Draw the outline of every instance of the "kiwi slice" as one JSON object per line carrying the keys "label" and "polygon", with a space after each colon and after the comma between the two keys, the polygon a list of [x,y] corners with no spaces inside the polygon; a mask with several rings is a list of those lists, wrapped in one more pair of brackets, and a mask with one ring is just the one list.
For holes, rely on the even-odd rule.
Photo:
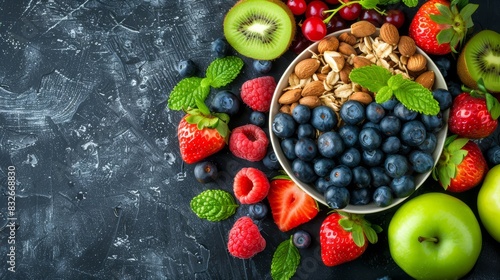
{"label": "kiwi slice", "polygon": [[277,0],[239,0],[228,12],[225,17],[223,25],[225,38],[228,42],[238,53],[251,58],[261,60],[272,60],[277,58],[283,54],[289,47],[294,37],[296,28],[295,20],[293,15],[284,2]]}
{"label": "kiwi slice", "polygon": [[500,92],[500,34],[491,30],[483,30],[474,35],[466,44],[459,57],[457,63],[457,72],[459,77],[463,84],[470,88],[476,89],[479,78],[483,79],[486,89],[492,93],[496,93]]}

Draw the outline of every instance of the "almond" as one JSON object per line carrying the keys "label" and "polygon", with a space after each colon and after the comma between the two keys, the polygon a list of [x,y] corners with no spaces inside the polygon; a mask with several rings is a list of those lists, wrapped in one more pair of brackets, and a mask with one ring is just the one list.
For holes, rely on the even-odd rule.
{"label": "almond", "polygon": [[341,53],[347,56],[354,55],[358,54],[357,53],[354,47],[351,45],[345,42],[340,42],[338,50]]}
{"label": "almond", "polygon": [[290,105],[290,113],[292,114],[294,109],[298,104],[299,106],[299,102],[297,102],[299,101],[295,102]]}
{"label": "almond", "polygon": [[431,90],[434,84],[435,79],[435,75],[434,71],[430,70],[419,75],[415,80],[418,84],[419,83],[426,88],[430,90]]}
{"label": "almond", "polygon": [[321,105],[321,101],[320,101],[319,97],[315,96],[304,96],[306,97],[302,97],[299,101],[299,105],[300,104],[304,105],[312,109]]}
{"label": "almond", "polygon": [[408,60],[407,65],[408,70],[415,72],[417,72],[423,70],[427,65],[427,61],[425,57],[422,54],[416,53],[414,55],[410,56]]}
{"label": "almond", "polygon": [[365,20],[361,20],[351,24],[351,34],[359,38],[370,36],[376,32],[376,27],[370,22]]}
{"label": "almond", "polygon": [[409,57],[416,53],[416,44],[414,40],[410,37],[405,35],[401,36],[400,37],[398,47],[399,51],[402,56],[403,56]]}
{"label": "almond", "polygon": [[322,95],[325,90],[324,86],[322,81],[313,81],[305,85],[301,93],[302,96],[318,96]]}
{"label": "almond", "polygon": [[357,40],[355,36],[348,32],[343,32],[345,33],[340,34],[338,38],[340,42],[344,42],[350,45],[355,45],[357,42]]}
{"label": "almond", "polygon": [[354,68],[359,68],[365,66],[371,65],[373,63],[370,60],[364,57],[358,56],[354,56],[353,58],[353,62]]}
{"label": "almond", "polygon": [[383,41],[392,45],[397,45],[400,39],[399,31],[398,30],[396,26],[391,23],[385,23],[381,26],[380,31],[380,37]]}
{"label": "almond", "polygon": [[349,75],[353,68],[350,64],[346,64],[340,72],[340,79],[343,83],[347,84],[351,82]]}
{"label": "almond", "polygon": [[325,61],[333,71],[338,72],[343,68],[345,64],[345,60],[341,53],[334,51],[326,51],[323,55]]}
{"label": "almond", "polygon": [[295,68],[294,69],[296,76],[300,79],[305,79],[311,77],[318,69],[320,65],[320,61],[314,58],[309,58],[303,60],[296,64]]}
{"label": "almond", "polygon": [[286,91],[279,97],[278,102],[279,103],[288,105],[298,101],[301,97],[301,91],[303,91],[299,88],[297,89],[293,89]]}
{"label": "almond", "polygon": [[330,37],[326,37],[319,42],[318,45],[318,52],[321,54],[325,52],[326,51],[335,51],[338,49],[339,45],[339,40],[334,36],[328,36]]}
{"label": "almond", "polygon": [[351,94],[348,99],[357,101],[365,105],[367,105],[373,101],[373,97],[368,93],[362,91],[358,91]]}
{"label": "almond", "polygon": [[291,114],[291,109],[290,105],[284,105],[280,107],[279,111],[283,113],[290,114]]}

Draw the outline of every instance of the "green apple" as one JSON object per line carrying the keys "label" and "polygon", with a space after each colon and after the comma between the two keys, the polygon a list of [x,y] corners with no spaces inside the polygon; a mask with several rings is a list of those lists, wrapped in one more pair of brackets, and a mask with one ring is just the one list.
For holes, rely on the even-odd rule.
{"label": "green apple", "polygon": [[488,172],[479,191],[477,199],[477,204],[479,216],[482,223],[485,228],[492,237],[500,243],[500,224],[499,220],[500,214],[500,165],[496,165]]}
{"label": "green apple", "polygon": [[471,209],[459,199],[444,193],[426,193],[410,200],[403,204],[395,213],[390,222],[388,230],[388,238],[390,253],[395,262],[409,275],[417,279],[457,279],[468,273],[474,266],[480,254],[482,246],[482,237],[479,223]]}

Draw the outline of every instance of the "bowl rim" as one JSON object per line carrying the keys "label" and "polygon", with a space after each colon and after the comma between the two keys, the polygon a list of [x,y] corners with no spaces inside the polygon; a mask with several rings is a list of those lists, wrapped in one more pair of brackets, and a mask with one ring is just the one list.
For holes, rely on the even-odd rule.
{"label": "bowl rim", "polygon": [[[319,192],[310,184],[305,183],[301,181],[293,174],[289,160],[284,155],[282,151],[279,138],[272,132],[273,117],[279,110],[278,100],[285,87],[288,86],[288,78],[297,63],[302,60],[311,57],[313,53],[317,53],[317,49],[319,41],[312,44],[295,57],[283,73],[278,82],[272,98],[268,121],[269,135],[273,150],[281,166],[289,177],[305,192],[312,197],[318,202],[328,207],[323,195]],[[340,211],[357,214],[372,214],[381,212],[389,209],[403,202],[425,183],[432,172],[432,168],[429,172],[414,175],[415,187],[415,191],[408,196],[400,198],[394,198],[392,204],[382,207],[376,205],[372,202],[365,205],[354,205],[350,204],[346,207],[341,209],[334,209]],[[436,133],[437,139],[436,148],[432,154],[434,158],[434,167],[437,163],[441,155],[447,135],[448,126],[449,108],[443,112],[443,126],[440,131]],[[416,53],[422,54],[427,59],[427,69],[435,72],[435,81],[433,89],[440,88],[448,90],[445,78],[442,75],[438,68],[432,60],[424,51],[417,47]],[[337,36],[345,32],[350,32],[351,28],[346,28],[329,34],[325,37]],[[377,28],[377,31],[371,36],[378,36],[380,28]]]}

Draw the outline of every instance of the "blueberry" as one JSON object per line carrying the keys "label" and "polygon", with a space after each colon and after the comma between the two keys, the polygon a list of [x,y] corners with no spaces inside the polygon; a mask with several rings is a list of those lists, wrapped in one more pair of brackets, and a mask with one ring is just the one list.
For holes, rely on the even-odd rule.
{"label": "blueberry", "polygon": [[317,129],[323,132],[329,131],[336,127],[338,123],[338,119],[336,113],[329,107],[325,106],[320,106],[316,107],[312,110],[311,117],[311,124]]}
{"label": "blueberry", "polygon": [[293,138],[287,138],[283,140],[282,140],[280,144],[283,153],[288,160],[293,160],[297,158],[296,154],[295,153],[295,145],[297,141],[297,139]]}
{"label": "blueberry", "polygon": [[211,47],[212,52],[216,57],[221,58],[227,55],[229,48],[228,44],[226,40],[222,38],[218,38],[212,42]]}
{"label": "blueberry", "polygon": [[447,57],[441,56],[436,58],[435,57],[434,62],[435,64],[441,73],[443,77],[447,77],[448,75],[448,71],[450,70],[451,64],[450,60]]}
{"label": "blueberry", "polygon": [[324,194],[328,187],[333,186],[330,179],[329,174],[328,176],[320,177],[314,182],[315,189],[319,191],[320,193]]}
{"label": "blueberry", "polygon": [[333,209],[341,209],[346,207],[349,203],[350,199],[350,194],[348,189],[344,187],[339,187],[331,186],[325,191],[324,196],[326,202],[329,207]]}
{"label": "blueberry", "polygon": [[397,103],[394,108],[393,113],[394,115],[404,121],[408,121],[412,120],[416,118],[418,114],[418,112],[414,111],[409,109],[401,103]]}
{"label": "blueberry", "polygon": [[218,174],[218,170],[215,164],[211,162],[207,161],[203,161],[205,162],[200,162],[195,165],[194,171],[194,175],[197,180],[201,183],[207,183],[213,181],[217,178]]}
{"label": "blueberry", "polygon": [[307,123],[309,122],[311,116],[311,112],[310,108],[304,105],[300,104],[296,106],[295,106],[293,110],[292,111],[292,116],[295,121],[300,124]]}
{"label": "blueberry", "polygon": [[261,127],[265,126],[266,120],[266,114],[262,112],[258,111],[252,111],[250,115],[250,123],[258,126]]}
{"label": "blueberry", "polygon": [[275,135],[280,138],[286,138],[290,137],[295,133],[296,127],[296,123],[294,120],[291,115],[284,113],[280,113],[282,112],[276,114],[273,120],[272,125],[272,130]]}
{"label": "blueberry", "polygon": [[440,112],[439,112],[435,115],[428,115],[422,114],[420,118],[425,127],[428,132],[438,132],[444,126],[444,122],[441,110]]}
{"label": "blueberry", "polygon": [[447,90],[442,88],[439,88],[432,91],[433,97],[438,101],[440,109],[441,110],[443,111],[451,107],[452,103],[452,97],[451,93]]}
{"label": "blueberry", "polygon": [[451,80],[450,80],[448,81],[447,82],[447,86],[448,90],[452,96],[453,97],[455,97],[462,93],[463,91],[461,87],[461,84],[455,81]]}
{"label": "blueberry", "polygon": [[435,134],[433,133],[427,133],[427,134],[426,138],[422,144],[418,145],[418,149],[424,152],[429,153],[433,153],[437,145],[437,138]]}
{"label": "blueberry", "polygon": [[409,161],[413,167],[413,171],[417,172],[418,173],[424,173],[429,171],[433,169],[434,164],[434,160],[431,154],[418,150],[414,150],[409,154],[408,159]]}
{"label": "blueberry", "polygon": [[389,206],[392,202],[393,201],[393,197],[392,190],[387,186],[381,186],[377,188],[376,188],[373,194],[372,199],[373,197],[373,201],[377,206],[384,207]]}
{"label": "blueberry", "polygon": [[266,217],[266,216],[268,212],[268,206],[265,204],[261,202],[257,202],[259,203],[251,204],[249,207],[249,215],[252,219],[256,220],[260,220]]}
{"label": "blueberry", "polygon": [[402,142],[401,145],[399,152],[399,154],[406,155],[410,153],[413,149],[411,146],[409,146]]}
{"label": "blueberry", "polygon": [[271,151],[270,149],[262,161],[265,167],[266,167],[271,170],[277,170],[281,169],[281,166],[275,153],[272,149]]}
{"label": "blueberry", "polygon": [[231,92],[226,90],[218,91],[211,101],[210,106],[210,110],[214,112],[222,113],[226,113],[230,115],[234,115],[239,112],[240,104],[240,99],[235,95]]}
{"label": "blueberry", "polygon": [[379,131],[373,128],[367,127],[369,128],[364,128],[360,130],[359,137],[359,143],[363,150],[372,150],[376,149],[381,146],[382,140],[382,136]]}
{"label": "blueberry", "polygon": [[395,98],[394,97],[390,99],[382,103],[381,102],[381,106],[386,110],[390,110],[389,111],[394,109],[395,105],[399,103],[399,101]]}
{"label": "blueberry", "polygon": [[361,154],[359,150],[353,147],[348,147],[340,157],[340,163],[347,166],[351,168],[353,168],[359,165],[361,161]]}
{"label": "blueberry", "polygon": [[389,136],[383,140],[381,147],[381,150],[386,154],[393,154],[398,153],[401,147],[401,143],[400,139],[396,136]]}
{"label": "blueberry", "polygon": [[380,126],[380,124],[379,123],[375,123],[370,121],[365,121],[362,126],[361,129],[368,128],[372,128],[378,130],[376,131],[381,131]]}
{"label": "blueberry", "polygon": [[315,173],[319,176],[322,177],[329,175],[334,166],[336,165],[334,160],[329,158],[325,158],[321,157],[322,158],[318,158],[313,161],[313,165]]}
{"label": "blueberry", "polygon": [[425,140],[427,134],[426,129],[423,123],[417,120],[413,120],[403,124],[400,135],[400,138],[404,144],[406,144],[410,146],[418,146],[422,144]]}
{"label": "blueberry", "polygon": [[262,74],[268,73],[271,70],[272,66],[272,62],[269,60],[254,60],[252,66],[253,64],[253,68],[258,72]]}
{"label": "blueberry", "polygon": [[353,179],[353,183],[355,187],[360,188],[368,188],[371,182],[371,175],[368,169],[362,166],[357,166],[352,169]]}
{"label": "blueberry", "polygon": [[486,158],[490,165],[496,165],[500,164],[500,146],[498,145],[493,145],[493,146],[489,148],[486,152]]}
{"label": "blueberry", "polygon": [[363,150],[362,155],[362,162],[367,166],[373,167],[375,166],[379,166],[383,164],[385,156],[384,152],[380,149],[376,149],[372,150]]}
{"label": "blueberry", "polygon": [[357,205],[364,205],[368,204],[371,200],[371,194],[369,189],[367,188],[357,188],[359,189],[354,189],[350,191],[350,204]]}
{"label": "blueberry", "polygon": [[331,181],[333,186],[340,187],[347,187],[352,181],[352,176],[353,178],[352,172],[350,168],[344,165],[336,165],[338,166],[334,167],[330,173],[330,179]]}
{"label": "blueberry", "polygon": [[311,124],[307,123],[303,124],[299,124],[299,125],[297,128],[297,136],[299,139],[302,138],[306,137],[307,138],[315,138],[316,134],[316,130],[315,129]]}
{"label": "blueberry", "polygon": [[304,138],[300,138],[299,139],[295,145],[295,153],[299,159],[303,160],[304,161],[310,161],[314,159],[316,157],[317,153],[317,147],[315,141],[310,138]]}
{"label": "blueberry", "polygon": [[358,140],[360,129],[358,126],[354,125],[343,125],[343,126],[339,128],[338,132],[346,147],[351,147],[355,146],[358,142]]}
{"label": "blueberry", "polygon": [[409,175],[408,175],[403,176],[398,178],[395,178],[391,181],[390,186],[395,196],[399,198],[406,197],[413,193],[415,190],[415,185],[413,176]]}
{"label": "blueberry", "polygon": [[195,75],[197,71],[198,70],[196,65],[192,60],[188,59],[184,60],[179,61],[179,62],[176,69],[181,77],[182,78],[191,77]]}
{"label": "blueberry", "polygon": [[398,154],[392,154],[387,156],[384,163],[384,167],[386,172],[389,176],[393,178],[397,178],[401,177],[406,174],[409,170],[410,169],[408,160],[405,156]]}
{"label": "blueberry", "polygon": [[369,169],[371,176],[372,180],[371,182],[371,186],[375,188],[385,185],[387,186],[391,183],[391,178],[385,173],[385,169],[383,167],[377,166],[376,167],[372,167]]}
{"label": "blueberry", "polygon": [[376,102],[372,102],[367,105],[366,110],[366,119],[374,123],[379,123],[381,119],[385,116],[385,110],[382,106],[382,105]]}
{"label": "blueberry", "polygon": [[309,233],[303,230],[297,230],[293,235],[292,239],[293,241],[294,246],[300,249],[304,249],[309,247],[311,243],[311,237]]}
{"label": "blueberry", "polygon": [[320,135],[317,140],[318,150],[321,155],[328,158],[332,158],[340,155],[344,150],[345,146],[338,132],[333,131],[329,131]]}
{"label": "blueberry", "polygon": [[347,100],[341,107],[340,112],[340,116],[341,118],[345,123],[354,125],[360,123],[366,118],[365,109],[362,103],[359,102],[354,100]]}
{"label": "blueberry", "polygon": [[314,173],[314,169],[311,162],[307,162],[298,158],[292,161],[292,171],[295,176],[300,180],[305,183],[310,183],[314,182],[317,178],[316,174]]}
{"label": "blueberry", "polygon": [[385,116],[380,122],[380,129],[384,135],[391,136],[398,135],[401,129],[401,120],[395,116],[394,116],[388,115],[390,116]]}

